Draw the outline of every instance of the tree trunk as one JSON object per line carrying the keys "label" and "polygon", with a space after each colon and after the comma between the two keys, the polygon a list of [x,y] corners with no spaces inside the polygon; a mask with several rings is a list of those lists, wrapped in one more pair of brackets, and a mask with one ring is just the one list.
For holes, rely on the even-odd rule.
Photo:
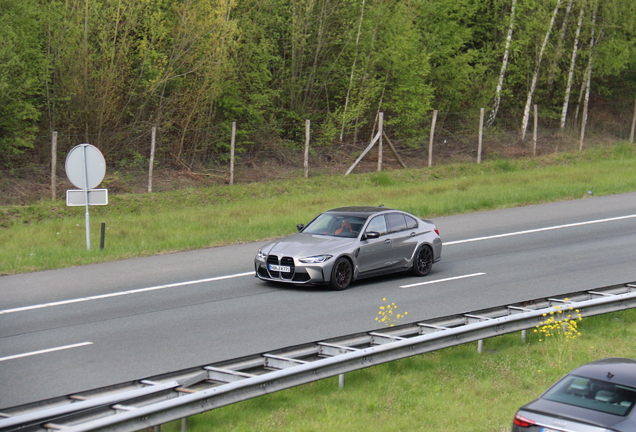
{"label": "tree trunk", "polygon": [[596,38],[595,33],[596,11],[595,11],[593,16],[592,25],[592,30],[590,42],[590,52],[587,66],[585,71],[584,78],[585,93],[583,97],[583,111],[581,119],[581,133],[579,150],[582,151],[583,147],[586,126],[587,124],[589,100],[590,94],[591,80],[594,52],[594,47],[597,41],[601,38],[602,30]]}
{"label": "tree trunk", "polygon": [[568,76],[567,84],[566,86],[564,100],[561,117],[560,128],[562,131],[565,128],[567,116],[569,101],[571,90],[574,72],[576,63],[579,39],[584,15],[584,7],[581,7],[576,32],[572,53]]}
{"label": "tree trunk", "polygon": [[493,108],[490,113],[487,122],[487,127],[490,128],[493,126],[500,104],[501,98],[501,93],[506,71],[508,65],[510,49],[515,20],[515,13],[517,0],[512,0],[510,22],[506,39],[504,55],[501,70],[499,76]]}
{"label": "tree trunk", "polygon": [[552,87],[554,81],[554,77],[556,73],[557,65],[562,53],[569,18],[574,0],[569,0],[563,21],[561,25],[561,29],[557,45],[549,73],[548,84],[549,87]]}
{"label": "tree trunk", "polygon": [[355,69],[357,61],[359,43],[365,10],[365,0],[362,0],[360,17],[358,29],[356,37],[355,53],[350,75],[349,86],[346,93],[345,102],[343,109],[342,122],[340,137],[340,141],[343,142],[344,130],[345,128],[347,111],[349,103],[351,91],[352,91]]}
{"label": "tree trunk", "polygon": [[521,127],[521,141],[525,140],[529,118],[533,97],[537,82],[541,63],[545,49],[548,43],[553,26],[561,4],[562,0],[558,0],[551,19],[549,26],[542,44],[530,87],[528,94]]}
{"label": "tree trunk", "polygon": [[583,99],[586,92],[588,82],[586,78],[588,68],[591,68],[592,52],[595,41],[595,31],[596,29],[595,24],[596,20],[597,10],[595,9],[592,19],[591,34],[589,46],[590,46],[590,56],[588,61],[588,65],[585,70],[581,84],[581,88],[579,94],[578,102],[575,114],[575,122],[578,122],[579,116],[579,112],[581,108],[581,104],[583,103]]}

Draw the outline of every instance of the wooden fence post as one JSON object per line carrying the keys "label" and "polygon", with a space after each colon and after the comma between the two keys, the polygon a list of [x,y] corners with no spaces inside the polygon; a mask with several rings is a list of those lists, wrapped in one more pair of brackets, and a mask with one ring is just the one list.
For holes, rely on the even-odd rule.
{"label": "wooden fence post", "polygon": [[587,93],[583,104],[583,112],[581,118],[580,140],[579,147],[579,151],[583,150],[586,128],[588,116],[588,110],[589,98]]}
{"label": "wooden fence post", "polygon": [[309,154],[310,132],[310,121],[308,118],[305,123],[305,141],[304,162],[304,176],[307,180],[308,176],[308,158]]}
{"label": "wooden fence post", "polygon": [[155,152],[156,144],[156,126],[153,126],[151,132],[151,148],[149,165],[148,188],[148,193],[152,192],[153,169],[154,163]]}
{"label": "wooden fence post", "polygon": [[631,127],[630,138],[630,142],[633,143],[634,143],[634,138],[636,126],[636,100],[635,98],[634,111],[633,118]]}
{"label": "wooden fence post", "polygon": [[233,185],[234,181],[234,173],[235,151],[235,144],[236,126],[236,122],[232,122],[231,141],[231,148],[230,169],[230,185]]}
{"label": "wooden fence post", "polygon": [[57,180],[56,177],[57,155],[57,131],[53,131],[52,136],[51,159],[51,199],[55,201],[56,195],[56,184]]}
{"label": "wooden fence post", "polygon": [[433,114],[432,123],[431,127],[429,144],[428,153],[428,167],[432,167],[432,161],[433,149],[434,137],[436,122],[438,111],[434,109]]}
{"label": "wooden fence post", "polygon": [[533,156],[536,156],[537,143],[538,123],[538,105],[534,103],[534,120],[533,141]]}
{"label": "wooden fence post", "polygon": [[478,150],[477,163],[481,163],[482,146],[483,136],[483,129],[484,115],[485,109],[481,107],[480,111],[479,132],[478,146]]}
{"label": "wooden fence post", "polygon": [[379,125],[378,130],[379,135],[378,152],[378,165],[377,170],[378,172],[382,171],[383,155],[383,142],[382,138],[383,128],[383,112],[381,112],[377,115],[379,115],[378,124]]}

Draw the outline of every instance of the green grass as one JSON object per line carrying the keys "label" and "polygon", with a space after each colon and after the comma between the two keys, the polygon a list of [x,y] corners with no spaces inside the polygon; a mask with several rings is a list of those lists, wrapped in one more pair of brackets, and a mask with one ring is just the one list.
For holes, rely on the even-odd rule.
{"label": "green grass", "polygon": [[[458,164],[345,176],[319,176],[313,178],[184,190],[167,193],[110,195],[108,206],[95,206],[90,209],[91,233],[91,251],[86,250],[84,207],[67,207],[62,201],[43,201],[23,206],[0,206],[0,275],[41,270],[267,239],[292,233],[298,223],[305,223],[324,210],[338,206],[378,204],[405,210],[424,218],[587,197],[590,190],[596,195],[612,194],[636,190],[636,158],[633,145],[623,143],[610,147],[599,147],[580,153],[555,155],[527,160],[496,160],[479,164]],[[105,249],[99,250],[101,222],[107,224]]]}
{"label": "green grass", "polygon": [[[585,319],[579,322],[580,336],[568,342],[564,356],[557,340],[539,341],[539,334],[528,331],[527,343],[522,342],[519,332],[484,341],[484,352],[479,354],[475,342],[369,368],[346,374],[344,388],[340,389],[336,377],[279,392],[220,408],[188,419],[188,431],[244,432],[273,431],[335,431],[348,432],[371,431],[500,432],[509,431],[514,414],[521,405],[535,398],[550,385],[571,369],[593,360],[608,357],[636,357],[636,348],[627,342],[636,336],[636,310],[630,310]],[[180,430],[180,422],[173,422],[161,428],[168,432]]]}

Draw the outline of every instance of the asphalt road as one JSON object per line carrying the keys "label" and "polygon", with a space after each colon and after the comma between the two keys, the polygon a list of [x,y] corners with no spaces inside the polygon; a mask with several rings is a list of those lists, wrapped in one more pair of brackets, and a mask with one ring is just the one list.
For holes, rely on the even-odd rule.
{"label": "asphalt road", "polygon": [[320,287],[296,287],[265,284],[253,277],[253,256],[261,243],[247,244],[20,275],[0,277],[0,409],[177,370],[294,345],[379,328],[375,320],[384,297],[397,305],[400,312],[409,311],[408,322],[444,316],[532,299],[622,283],[636,281],[636,194],[632,193],[440,218],[435,220],[444,241],[443,258],[425,279],[404,274],[360,281],[341,293]]}

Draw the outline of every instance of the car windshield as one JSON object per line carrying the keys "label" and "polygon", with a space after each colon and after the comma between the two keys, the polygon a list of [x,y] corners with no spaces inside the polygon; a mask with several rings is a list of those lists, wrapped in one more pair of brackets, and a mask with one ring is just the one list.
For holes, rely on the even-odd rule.
{"label": "car windshield", "polygon": [[634,405],[636,401],[636,389],[614,383],[576,376],[571,375],[565,378],[546,393],[542,398],[553,401],[621,416],[626,416]]}
{"label": "car windshield", "polygon": [[302,232],[306,234],[317,234],[341,237],[348,237],[353,238],[357,237],[366,220],[366,217],[352,216],[344,214],[330,213],[323,213],[311,222],[308,226],[304,228]]}

